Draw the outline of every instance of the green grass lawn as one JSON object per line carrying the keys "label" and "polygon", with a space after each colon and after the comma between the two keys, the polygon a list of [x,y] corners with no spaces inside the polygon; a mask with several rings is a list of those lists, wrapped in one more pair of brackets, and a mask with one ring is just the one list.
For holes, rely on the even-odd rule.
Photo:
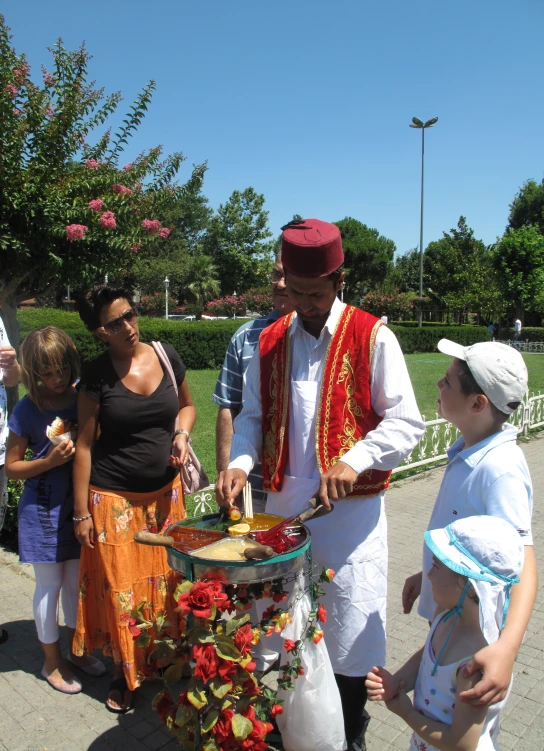
{"label": "green grass lawn", "polygon": [[[192,371],[187,372],[188,383],[197,408],[197,421],[193,434],[193,445],[198,456],[207,472],[211,482],[215,481],[215,424],[217,407],[211,400],[218,374],[216,370]],[[436,417],[436,403],[438,392],[435,384],[443,376],[452,359],[439,353],[417,353],[406,356],[406,361],[420,410],[427,421]],[[529,388],[531,392],[544,391],[544,356],[539,354],[523,354],[529,373]]]}

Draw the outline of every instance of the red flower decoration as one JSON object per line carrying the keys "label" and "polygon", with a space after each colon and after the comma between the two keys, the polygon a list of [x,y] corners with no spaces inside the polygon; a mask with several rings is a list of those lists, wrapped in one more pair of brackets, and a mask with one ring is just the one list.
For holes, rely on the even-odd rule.
{"label": "red flower decoration", "polygon": [[159,701],[155,706],[157,712],[165,724],[170,711],[174,708],[174,703],[172,699],[169,694],[164,694]]}
{"label": "red flower decoration", "polygon": [[128,628],[130,632],[134,638],[138,638],[140,635],[141,631],[141,627],[138,626],[137,623],[136,619],[132,618],[130,618],[128,622]]}
{"label": "red flower decoration", "polygon": [[197,581],[192,586],[190,590],[181,594],[178,600],[178,606],[182,614],[185,615],[192,612],[195,617],[207,619],[212,618],[212,609],[215,602],[215,586],[214,582],[208,581]]}
{"label": "red flower decoration", "polygon": [[235,647],[240,651],[243,656],[251,652],[252,642],[254,635],[251,625],[246,624],[237,630],[234,640]]}
{"label": "red flower decoration", "polygon": [[282,705],[278,704],[274,704],[271,709],[270,712],[270,716],[273,718],[283,713],[283,709]]}
{"label": "red flower decoration", "polygon": [[193,646],[193,657],[196,663],[194,671],[194,677],[201,680],[206,683],[218,673],[219,661],[215,647],[209,643],[204,645],[197,645]]}
{"label": "red flower decoration", "polygon": [[324,606],[320,605],[317,612],[317,617],[320,622],[325,623],[327,619],[327,612]]}
{"label": "red flower decoration", "polygon": [[290,639],[286,639],[284,642],[284,647],[286,651],[288,653],[293,651],[296,647],[296,643]]}

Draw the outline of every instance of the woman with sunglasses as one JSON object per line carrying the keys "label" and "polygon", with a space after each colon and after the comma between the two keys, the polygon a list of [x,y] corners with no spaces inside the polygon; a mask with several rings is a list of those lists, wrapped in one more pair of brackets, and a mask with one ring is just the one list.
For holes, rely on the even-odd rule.
{"label": "woman with sunglasses", "polygon": [[[139,686],[149,668],[145,658],[153,647],[153,628],[139,631],[135,625],[143,620],[155,624],[158,614],[165,614],[171,623],[175,622],[173,615],[175,578],[168,566],[164,549],[141,546],[134,542],[134,533],[145,529],[161,533],[172,523],[184,518],[185,512],[179,469],[185,463],[188,452],[188,439],[196,418],[196,412],[185,377],[185,367],[173,347],[164,345],[174,372],[179,392],[177,396],[171,379],[151,346],[140,341],[136,309],[129,289],[98,284],[81,297],[78,307],[81,319],[89,330],[107,345],[107,350],[87,365],[79,385],[78,410],[79,432],[74,463],[74,522],[76,535],[82,546],[78,616],[73,651],[80,656],[98,648],[115,660],[114,674],[106,705],[113,712],[123,712],[130,708],[133,690]],[[179,429],[175,431],[175,421],[179,413]]]}

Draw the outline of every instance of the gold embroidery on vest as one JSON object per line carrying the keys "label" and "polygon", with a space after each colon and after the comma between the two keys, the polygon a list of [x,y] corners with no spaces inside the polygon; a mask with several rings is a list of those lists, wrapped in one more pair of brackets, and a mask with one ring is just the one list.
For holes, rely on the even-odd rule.
{"label": "gold embroidery on vest", "polygon": [[343,409],[343,433],[336,435],[340,443],[340,449],[338,454],[332,458],[331,463],[334,464],[346,453],[355,446],[358,441],[355,436],[357,426],[356,417],[361,417],[363,413],[362,409],[357,403],[354,397],[355,389],[355,376],[353,367],[351,360],[350,349],[342,357],[342,365],[336,382],[338,386],[343,383],[345,388],[346,397]]}
{"label": "gold embroidery on vest", "polygon": [[271,405],[267,417],[270,418],[270,429],[266,434],[264,438],[264,451],[266,458],[266,464],[272,480],[274,474],[275,460],[275,439],[277,423],[277,384],[278,380],[277,367],[277,353],[273,356],[272,371],[269,383],[269,392],[271,399]]}
{"label": "gold embroidery on vest", "polygon": [[[270,429],[264,437],[264,454],[268,471],[270,475],[270,482],[272,482],[277,472],[281,460],[286,432],[286,423],[289,401],[290,363],[291,359],[290,346],[291,325],[295,314],[285,317],[284,327],[288,328],[286,336],[286,355],[284,373],[278,373],[278,350],[274,355],[272,363],[272,371],[269,386],[269,392],[271,399],[271,404],[268,414],[270,421]],[[283,406],[280,425],[278,433],[278,415],[277,411],[278,401],[278,384],[283,376],[282,390],[279,395],[279,402],[283,397]],[[276,454],[276,436],[278,436],[279,447]]]}
{"label": "gold embroidery on vest", "polygon": [[371,333],[370,337],[369,358],[370,365],[372,362],[375,344],[379,328],[383,325],[383,321],[382,323],[379,319],[374,326]]}
{"label": "gold embroidery on vest", "polygon": [[[352,307],[345,306],[339,318],[330,340],[325,357],[325,361],[323,373],[325,373],[330,354],[330,350],[338,327],[341,324],[343,315],[344,319],[342,328],[334,355],[330,373],[330,377],[327,386],[325,401],[323,395],[325,391],[325,380],[323,376],[318,403],[318,408],[315,433],[315,448],[318,467],[320,474],[324,474],[331,466],[326,448],[328,444],[328,440],[327,436],[330,419],[330,412],[332,401],[332,394],[334,383],[334,375],[336,371],[338,358],[345,335],[347,327],[355,309]],[[323,434],[323,463],[321,460],[321,453],[319,444],[320,428],[323,419],[322,410],[323,403],[325,404],[325,408]]]}

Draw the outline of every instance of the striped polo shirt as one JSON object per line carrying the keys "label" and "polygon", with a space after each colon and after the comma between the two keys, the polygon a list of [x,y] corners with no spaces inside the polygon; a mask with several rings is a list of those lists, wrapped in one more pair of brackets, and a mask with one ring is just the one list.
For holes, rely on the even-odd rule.
{"label": "striped polo shirt", "polygon": [[[261,331],[279,318],[281,314],[275,308],[267,316],[253,320],[241,326],[232,337],[228,347],[222,368],[219,375],[212,400],[220,406],[240,411],[242,404],[242,398],[243,376],[257,347]],[[247,479],[252,484],[252,493],[255,511],[264,511],[264,504],[266,500],[266,494],[263,490],[263,484],[261,464],[257,463]]]}

